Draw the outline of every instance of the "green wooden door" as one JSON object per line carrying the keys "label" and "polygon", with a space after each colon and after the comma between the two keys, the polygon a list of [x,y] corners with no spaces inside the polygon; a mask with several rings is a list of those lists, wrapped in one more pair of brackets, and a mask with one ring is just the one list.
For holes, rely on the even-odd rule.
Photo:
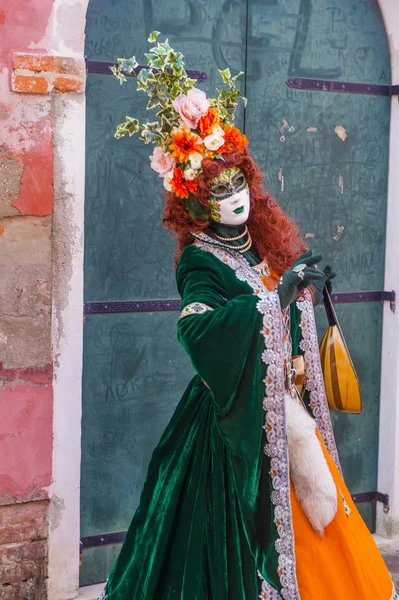
{"label": "green wooden door", "polygon": [[[383,282],[389,110],[389,98],[379,95],[302,91],[287,87],[286,81],[294,78],[390,84],[388,45],[376,0],[348,3],[343,0],[202,0],[183,3],[176,0],[95,1],[89,4],[86,34],[86,53],[90,71],[104,71],[104,61],[115,61],[118,56],[144,55],[147,35],[153,29],[161,30],[186,57],[186,67],[208,75],[201,88],[210,93],[219,82],[217,68],[246,71],[241,87],[249,99],[249,111],[239,113],[239,125],[249,135],[252,153],[265,173],[266,185],[299,222],[311,246],[324,252],[340,275],[335,288],[340,291],[380,290]],[[150,455],[193,372],[175,337],[177,312],[166,309],[165,300],[177,298],[173,268],[174,241],[161,227],[162,202],[160,180],[149,168],[148,149],[133,139],[116,141],[113,136],[115,126],[127,113],[144,117],[146,97],[135,92],[133,82],[121,87],[112,76],[89,72],[87,86],[86,207],[85,219],[85,303],[82,445],[81,525],[83,549],[81,585],[104,581],[120,547],[121,536],[108,535],[126,530],[138,502]],[[342,304],[337,308],[362,383],[364,414],[359,417],[337,415],[334,420],[345,476],[353,493],[376,490],[380,359],[382,310],[379,303]],[[371,504],[361,505],[369,527],[374,527]],[[318,309],[320,326],[324,326],[322,311]]]}

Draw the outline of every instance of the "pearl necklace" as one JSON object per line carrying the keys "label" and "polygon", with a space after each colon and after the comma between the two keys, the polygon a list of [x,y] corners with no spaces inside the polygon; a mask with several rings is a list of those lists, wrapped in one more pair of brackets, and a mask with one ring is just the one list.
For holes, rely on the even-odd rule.
{"label": "pearl necklace", "polygon": [[213,234],[215,237],[223,242],[229,242],[236,241],[242,238],[248,233],[248,229],[246,225],[243,233],[242,234],[235,237],[224,237],[219,235],[214,232],[213,233]]}
{"label": "pearl necklace", "polygon": [[[242,254],[246,252],[251,248],[252,244],[252,239],[247,229],[248,235],[248,239],[244,244],[236,246],[227,244],[228,243],[219,243],[219,245],[227,249],[234,251],[236,251]],[[231,239],[233,240],[235,238],[223,238],[226,239]]]}

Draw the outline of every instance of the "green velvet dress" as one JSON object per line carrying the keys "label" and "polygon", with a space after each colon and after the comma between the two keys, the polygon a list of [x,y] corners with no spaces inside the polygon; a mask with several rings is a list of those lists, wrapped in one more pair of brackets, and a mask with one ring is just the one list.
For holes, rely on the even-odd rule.
{"label": "green velvet dress", "polygon": [[[258,273],[253,269],[254,257],[226,250],[207,234],[200,234],[192,245],[185,248],[180,258],[176,274],[178,287],[182,300],[182,311],[178,323],[178,338],[191,360],[197,374],[190,383],[152,456],[139,506],[134,516],[119,556],[110,574],[103,597],[109,600],[255,600],[261,592],[271,600],[299,600],[290,501],[287,446],[284,409],[283,332],[278,293],[266,291]],[[307,366],[307,407],[316,420],[329,452],[338,464],[338,459],[321,374],[311,294],[304,294],[304,298],[291,307],[291,331],[294,353],[304,352]]]}

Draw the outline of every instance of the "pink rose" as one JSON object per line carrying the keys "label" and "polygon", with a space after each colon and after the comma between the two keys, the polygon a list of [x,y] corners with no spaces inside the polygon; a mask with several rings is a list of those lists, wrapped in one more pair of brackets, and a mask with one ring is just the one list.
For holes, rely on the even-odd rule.
{"label": "pink rose", "polygon": [[174,108],[178,113],[183,123],[192,129],[196,128],[201,117],[205,115],[208,111],[210,104],[206,97],[206,95],[203,91],[196,88],[193,88],[188,91],[187,96],[181,93],[173,100],[172,104]]}
{"label": "pink rose", "polygon": [[150,157],[151,163],[151,168],[158,173],[160,177],[165,177],[175,167],[176,161],[170,154],[165,152],[161,147],[156,146],[153,153]]}

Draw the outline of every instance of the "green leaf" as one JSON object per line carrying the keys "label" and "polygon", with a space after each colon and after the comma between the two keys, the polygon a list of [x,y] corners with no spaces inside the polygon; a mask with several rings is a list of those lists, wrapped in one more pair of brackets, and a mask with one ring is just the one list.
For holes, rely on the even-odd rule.
{"label": "green leaf", "polygon": [[152,97],[150,97],[146,107],[148,111],[149,110],[160,105],[159,97],[155,96]]}
{"label": "green leaf", "polygon": [[166,63],[171,65],[172,67],[174,66],[178,66],[176,65],[178,58],[178,56],[176,52],[172,50],[173,51],[169,51],[166,57]]}
{"label": "green leaf", "polygon": [[219,72],[222,78],[224,83],[227,83],[231,78],[231,73],[229,68],[224,69],[226,70],[219,70]]}
{"label": "green leaf", "polygon": [[127,116],[126,119],[125,124],[127,133],[131,136],[138,132],[140,128],[140,125],[138,119]]}
{"label": "green leaf", "polygon": [[148,38],[148,42],[153,43],[155,42],[157,38],[160,34],[160,32],[155,30],[150,33]]}
{"label": "green leaf", "polygon": [[120,123],[122,124],[118,124],[115,132],[114,136],[116,139],[120,139],[126,135],[127,133],[126,126],[125,128],[125,123]]}
{"label": "green leaf", "polygon": [[151,79],[153,75],[151,70],[146,68],[143,68],[138,75],[137,78],[138,81],[144,84],[148,84],[149,80]]}
{"label": "green leaf", "polygon": [[172,68],[173,73],[176,77],[180,79],[183,75],[184,74],[184,70],[182,67],[178,67],[174,65]]}
{"label": "green leaf", "polygon": [[182,200],[189,214],[193,219],[197,220],[207,221],[209,220],[209,216],[204,206],[200,204],[197,198],[191,193],[188,198]]}
{"label": "green leaf", "polygon": [[241,71],[230,79],[233,81],[234,81],[239,77],[245,74],[243,73],[245,72]]}
{"label": "green leaf", "polygon": [[174,84],[170,89],[170,94],[173,99],[177,97],[178,96],[180,92],[180,88],[178,84]]}
{"label": "green leaf", "polygon": [[215,153],[214,153],[213,157],[220,160],[224,160],[223,156],[221,154]]}
{"label": "green leaf", "polygon": [[119,81],[120,85],[121,85],[128,80],[126,78],[125,76],[120,70],[120,69],[114,66],[109,68],[113,74]]}
{"label": "green leaf", "polygon": [[225,89],[220,89],[222,90],[218,90],[218,97],[219,101],[223,102],[229,98],[229,91]]}
{"label": "green leaf", "polygon": [[138,63],[135,57],[134,56],[129,59],[122,58],[118,58],[119,69],[128,73],[131,74],[138,65]]}

